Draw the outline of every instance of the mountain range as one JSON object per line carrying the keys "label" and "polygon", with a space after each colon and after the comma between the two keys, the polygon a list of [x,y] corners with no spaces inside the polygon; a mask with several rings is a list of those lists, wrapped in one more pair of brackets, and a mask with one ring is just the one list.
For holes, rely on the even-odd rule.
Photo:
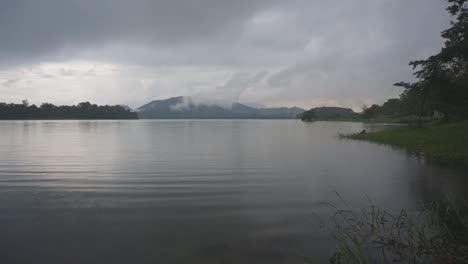
{"label": "mountain range", "polygon": [[156,100],[142,106],[137,109],[138,114],[140,119],[295,119],[306,110],[296,107],[258,108],[235,102],[232,103],[219,100],[202,100],[198,98],[181,96],[179,97],[174,97],[164,100]]}

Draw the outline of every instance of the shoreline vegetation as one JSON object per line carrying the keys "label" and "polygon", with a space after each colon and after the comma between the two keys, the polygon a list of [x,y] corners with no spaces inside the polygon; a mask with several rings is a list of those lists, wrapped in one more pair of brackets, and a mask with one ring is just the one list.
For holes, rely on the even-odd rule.
{"label": "shoreline vegetation", "polygon": [[58,106],[48,103],[43,103],[39,108],[35,105],[30,106],[27,100],[24,100],[22,104],[12,104],[0,103],[0,120],[93,120],[100,119],[104,120],[129,119],[138,119],[138,114],[123,106],[118,105],[112,106],[107,105],[101,106],[87,102],[83,102],[72,106]]}
{"label": "shoreline vegetation", "polygon": [[422,205],[422,209],[418,212],[414,212],[404,209],[394,213],[389,212],[375,205],[370,201],[370,206],[359,209],[353,209],[343,201],[343,205],[339,207],[331,205],[336,213],[321,226],[330,231],[337,244],[333,251],[329,260],[332,264],[350,263],[468,263],[468,243],[467,239],[468,229],[468,220],[467,209],[465,205],[457,205],[448,199],[447,201],[427,203]]}
{"label": "shoreline vegetation", "polygon": [[[423,153],[426,157],[450,161],[460,161],[466,165],[468,161],[468,67],[467,59],[468,55],[468,0],[447,0],[448,6],[446,10],[453,18],[449,28],[441,32],[444,43],[440,51],[425,59],[412,61],[408,64],[413,68],[414,82],[398,82],[393,85],[404,89],[399,98],[390,99],[381,106],[375,104],[370,107],[364,106],[362,113],[358,113],[346,115],[336,115],[325,119],[329,121],[351,121],[374,122],[407,123],[411,125],[396,128],[392,128],[377,132],[368,133],[363,132],[343,137],[360,140],[364,140],[406,148],[414,152]],[[317,112],[312,109],[299,116],[303,121],[311,121],[324,120]]]}
{"label": "shoreline vegetation", "polygon": [[461,162],[468,166],[468,121],[455,121],[457,122],[443,123],[413,124],[406,126],[388,128],[381,131],[354,134],[343,136],[346,138],[358,140],[362,140],[404,148],[416,153],[421,153],[427,157],[443,161],[450,161]]}

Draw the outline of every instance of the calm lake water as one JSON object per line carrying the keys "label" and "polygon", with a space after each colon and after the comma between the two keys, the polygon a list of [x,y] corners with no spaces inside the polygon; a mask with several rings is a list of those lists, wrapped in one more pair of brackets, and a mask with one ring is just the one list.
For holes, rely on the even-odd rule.
{"label": "calm lake water", "polygon": [[153,121],[138,120],[130,121],[0,121],[0,263],[267,263],[303,263],[301,254],[322,262],[327,261],[330,250],[329,237],[316,229],[317,219],[325,218],[334,211],[326,203],[341,204],[337,192],[353,206],[368,206],[367,195],[378,205],[393,210],[403,207],[417,209],[421,202],[448,196],[462,197],[467,186],[463,170],[432,164],[397,149],[377,144],[339,139],[336,134],[378,129],[384,126],[334,122],[303,123],[295,120],[175,120]]}

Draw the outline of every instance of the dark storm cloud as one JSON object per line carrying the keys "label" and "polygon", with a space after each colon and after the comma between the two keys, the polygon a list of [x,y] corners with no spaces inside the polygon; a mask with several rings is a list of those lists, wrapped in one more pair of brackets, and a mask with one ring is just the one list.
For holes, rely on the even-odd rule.
{"label": "dark storm cloud", "polygon": [[123,43],[142,42],[149,45],[154,44],[176,45],[188,42],[195,42],[208,37],[215,39],[219,36],[229,34],[236,34],[237,26],[250,16],[258,9],[265,5],[265,1],[258,0],[250,1],[205,0],[191,1],[177,1],[165,0],[161,1],[139,0],[131,1],[125,0],[4,0],[0,2],[0,25],[1,39],[0,50],[2,56],[25,57],[57,53],[83,47],[89,47],[110,42]]}
{"label": "dark storm cloud", "polygon": [[[332,0],[328,1],[308,0],[184,0],[0,0],[0,80],[2,68],[7,70],[20,65],[33,65],[46,62],[64,62],[76,60],[96,61],[118,65],[139,65],[143,71],[162,73],[160,66],[193,69],[192,73],[184,76],[174,74],[173,80],[165,79],[164,84],[172,89],[171,94],[164,88],[164,94],[176,95],[193,88],[186,88],[191,83],[205,82],[200,87],[212,86],[211,90],[228,85],[231,91],[245,91],[244,100],[252,101],[303,100],[303,106],[307,106],[307,100],[320,97],[336,100],[360,100],[365,97],[380,102],[390,96],[395,96],[399,92],[391,87],[392,83],[410,78],[409,60],[426,57],[441,47],[440,31],[448,26],[449,18],[444,10],[446,3],[442,0]],[[80,86],[81,77],[90,82],[92,77],[98,76],[99,69],[74,69],[58,66],[58,70],[41,69],[40,76],[60,76]],[[125,71],[118,76],[126,80],[117,86],[122,90],[125,83],[145,83],[143,90],[163,88],[148,86],[148,77],[125,75]],[[229,76],[242,76],[262,76],[247,88],[243,84],[236,88]],[[197,75],[206,74],[211,70],[218,77],[210,85],[206,79],[196,81]],[[0,91],[14,93],[14,86],[21,82],[11,83],[5,80]],[[9,72],[2,80],[19,78],[19,72]],[[220,81],[218,69],[228,71]],[[192,76],[190,81],[182,82],[188,75]],[[122,102],[126,97],[123,91]]]}

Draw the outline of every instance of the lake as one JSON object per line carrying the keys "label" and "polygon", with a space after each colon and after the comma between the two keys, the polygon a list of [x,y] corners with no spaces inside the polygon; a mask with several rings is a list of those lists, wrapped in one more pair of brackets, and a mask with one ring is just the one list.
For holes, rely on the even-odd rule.
{"label": "lake", "polygon": [[463,199],[467,184],[463,170],[429,162],[406,151],[372,143],[340,139],[337,134],[379,129],[386,125],[368,125],[360,123],[330,122],[305,123],[295,120],[136,120],[128,121],[0,121],[0,263],[279,263],[304,263],[300,255],[308,256],[320,263],[327,261],[331,249],[329,236],[317,230],[317,224],[334,212],[329,204],[340,205],[342,196],[353,208],[369,205],[368,197],[376,204],[391,210],[403,208],[418,209],[421,202],[440,199],[448,195]]}

